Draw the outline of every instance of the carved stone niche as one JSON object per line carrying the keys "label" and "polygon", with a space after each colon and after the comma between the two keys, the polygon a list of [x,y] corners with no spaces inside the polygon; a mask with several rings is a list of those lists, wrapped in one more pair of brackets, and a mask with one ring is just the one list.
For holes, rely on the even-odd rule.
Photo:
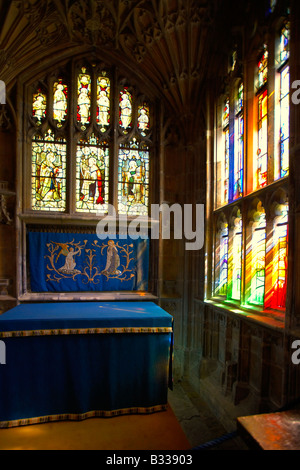
{"label": "carved stone niche", "polygon": [[11,197],[15,196],[15,192],[12,191],[8,189],[8,182],[4,181],[0,181],[0,223],[10,225],[13,221],[13,220],[10,215],[7,208],[7,200]]}
{"label": "carved stone niche", "polygon": [[0,131],[4,132],[8,132],[12,130],[12,122],[11,118],[7,105],[3,104],[0,104]]}

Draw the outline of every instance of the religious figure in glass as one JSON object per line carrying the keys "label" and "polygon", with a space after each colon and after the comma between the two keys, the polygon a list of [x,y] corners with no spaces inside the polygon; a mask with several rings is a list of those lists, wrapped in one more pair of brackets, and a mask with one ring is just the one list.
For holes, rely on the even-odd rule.
{"label": "religious figure in glass", "polygon": [[102,132],[105,132],[109,124],[110,116],[110,82],[108,78],[104,76],[100,76],[97,81],[97,122]]}
{"label": "religious figure in glass", "polygon": [[131,145],[131,149],[121,148],[119,152],[119,211],[122,213],[135,214],[147,214],[149,166],[149,154],[148,149],[139,149],[135,141]]}
{"label": "religious figure in glass", "polygon": [[96,137],[93,135],[88,142],[81,141],[77,149],[77,201],[76,205],[78,210],[95,211],[108,202],[108,167],[109,155],[107,147],[98,146]]}
{"label": "religious figure in glass", "polygon": [[120,109],[120,125],[123,129],[125,131],[131,126],[132,116],[132,97],[130,93],[127,89],[128,88],[124,88],[120,93],[120,99],[119,103]]}
{"label": "religious figure in glass", "polygon": [[149,129],[149,108],[148,106],[144,104],[143,106],[139,106],[138,109],[138,128],[143,136],[147,136],[146,135]]}
{"label": "religious figure in glass", "polygon": [[47,101],[46,100],[46,95],[39,91],[39,92],[33,95],[33,117],[37,119],[37,124],[40,125],[45,117],[46,115],[46,105]]}
{"label": "religious figure in glass", "polygon": [[64,210],[65,206],[65,184],[66,162],[66,144],[64,140],[56,140],[49,130],[45,139],[36,137],[33,141],[32,146],[32,172],[33,184],[32,188],[33,192],[33,209],[38,210]]}
{"label": "religious figure in glass", "polygon": [[91,77],[86,72],[86,70],[83,66],[82,73],[79,74],[78,79],[78,110],[77,119],[82,125],[82,130],[86,130],[86,125],[89,123],[90,119],[91,87]]}
{"label": "religious figure in glass", "polygon": [[53,119],[57,122],[57,126],[60,127],[62,126],[62,122],[66,120],[65,119],[67,114],[67,86],[63,84],[61,80],[57,81],[59,82],[54,83],[53,92],[54,90],[53,97]]}

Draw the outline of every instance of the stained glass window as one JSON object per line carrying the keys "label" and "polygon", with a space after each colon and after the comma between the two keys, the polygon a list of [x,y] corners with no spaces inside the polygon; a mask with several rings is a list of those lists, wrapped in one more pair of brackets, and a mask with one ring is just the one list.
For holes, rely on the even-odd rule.
{"label": "stained glass window", "polygon": [[224,105],[222,117],[222,124],[224,130],[229,124],[229,114],[230,110],[229,105],[229,98],[227,98]]}
{"label": "stained glass window", "polygon": [[66,141],[63,139],[55,139],[54,134],[49,130],[46,136],[35,136],[32,143],[32,209],[36,210],[55,211],[64,211],[66,202]]}
{"label": "stained glass window", "polygon": [[33,93],[33,102],[32,106],[33,118],[37,119],[36,120],[36,125],[41,125],[46,116],[46,112],[47,102],[46,94],[44,93],[40,90],[38,90],[37,93]]}
{"label": "stained glass window", "polygon": [[99,125],[101,132],[105,132],[110,124],[110,81],[106,74],[103,74],[97,78],[97,124]]}
{"label": "stained glass window", "polygon": [[[63,69],[40,82],[51,84],[46,91],[38,82],[32,85],[34,91],[29,111],[30,122],[32,127],[30,140],[31,150],[31,191],[27,198],[31,203],[31,209],[35,211],[56,211],[77,214],[106,215],[111,205],[118,213],[133,215],[148,215],[149,203],[149,184],[152,117],[150,103],[145,95],[135,87],[124,86],[123,75],[118,79],[116,70],[93,62],[78,65],[74,59],[71,67]],[[71,120],[70,111],[75,107],[75,115]],[[75,70],[74,77],[70,76],[69,70]],[[75,84],[74,88],[69,85],[69,81]],[[50,130],[44,135],[45,128]]]}
{"label": "stained glass window", "polygon": [[66,84],[64,84],[62,79],[60,79],[54,83],[53,90],[53,117],[54,121],[57,121],[57,127],[61,127],[66,118],[67,114],[67,110],[68,88]]}
{"label": "stained glass window", "polygon": [[223,221],[217,235],[215,257],[215,295],[227,295],[228,268],[228,224]]}
{"label": "stained glass window", "polygon": [[290,77],[289,72],[289,68],[287,65],[280,73],[280,177],[288,176],[289,170],[289,107],[289,83]]}
{"label": "stained glass window", "polygon": [[98,140],[93,133],[88,142],[81,140],[77,146],[76,167],[76,209],[81,212],[107,212],[109,185],[109,150],[106,143],[99,145]]}
{"label": "stained glass window", "polygon": [[146,104],[141,105],[143,106],[138,106],[138,128],[142,136],[146,136],[149,131],[150,125],[150,117],[149,106]]}
{"label": "stained glass window", "polygon": [[130,130],[132,123],[132,96],[127,87],[125,87],[120,91],[119,102],[119,118],[120,118],[119,122],[120,126],[124,133],[126,133]]}
{"label": "stained glass window", "polygon": [[268,52],[266,48],[266,46],[264,46],[264,50],[258,62],[258,88],[259,88],[266,84],[268,77]]}
{"label": "stained glass window", "polygon": [[229,195],[229,114],[230,110],[229,105],[229,99],[227,99],[224,106],[223,110],[222,121],[223,127],[224,149],[224,157],[222,174],[223,188],[223,203],[227,203]]}
{"label": "stained glass window", "polygon": [[118,173],[119,177],[118,190],[119,213],[131,215],[136,214],[143,215],[147,215],[148,211],[149,187],[149,149],[146,145],[140,146],[135,139],[131,142],[129,147],[122,146],[119,150],[119,164]]}
{"label": "stained glass window", "polygon": [[243,84],[239,85],[236,106],[235,131],[235,143],[234,170],[234,191],[233,198],[237,199],[241,197],[243,193],[243,176],[244,154],[244,127],[243,104]]}
{"label": "stained glass window", "polygon": [[268,99],[267,90],[266,90],[258,96],[258,111],[259,115],[258,120],[258,141],[256,174],[256,188],[264,187],[267,183],[267,171],[268,149]]}
{"label": "stained glass window", "polygon": [[253,224],[249,267],[250,271],[250,294],[249,303],[264,305],[265,283],[265,269],[266,247],[266,225],[265,212],[261,212],[257,221]]}
{"label": "stained glass window", "polygon": [[289,24],[288,21],[283,27],[281,31],[280,42],[280,62],[283,63],[288,60],[289,56],[289,39],[290,35]]}
{"label": "stained glass window", "polygon": [[273,237],[272,252],[271,254],[272,260],[270,268],[271,275],[270,284],[271,287],[266,294],[265,306],[269,308],[284,308],[286,300],[287,267],[288,243],[288,205],[286,204],[282,206],[281,215],[276,218],[273,225]]}
{"label": "stained glass window", "polygon": [[237,300],[241,300],[241,287],[242,265],[242,220],[239,216],[236,221],[235,225],[233,229],[232,248],[232,291],[231,298]]}
{"label": "stained glass window", "polygon": [[82,67],[81,71],[78,76],[78,87],[77,94],[78,92],[77,105],[77,120],[81,125],[81,129],[85,130],[90,121],[91,113],[91,76],[86,72],[86,68]]}

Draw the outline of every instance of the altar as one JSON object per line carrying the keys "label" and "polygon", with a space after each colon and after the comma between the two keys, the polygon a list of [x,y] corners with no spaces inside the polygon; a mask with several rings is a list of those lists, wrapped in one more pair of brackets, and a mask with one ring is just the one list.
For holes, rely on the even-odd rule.
{"label": "altar", "polygon": [[168,388],[172,382],[172,361],[173,317],[153,302],[61,302],[51,303],[22,304],[0,315],[0,339],[5,346],[6,359],[4,364],[0,364],[0,427],[9,427],[60,420],[78,420],[90,417],[109,417],[122,414],[135,413],[148,413],[166,409]]}

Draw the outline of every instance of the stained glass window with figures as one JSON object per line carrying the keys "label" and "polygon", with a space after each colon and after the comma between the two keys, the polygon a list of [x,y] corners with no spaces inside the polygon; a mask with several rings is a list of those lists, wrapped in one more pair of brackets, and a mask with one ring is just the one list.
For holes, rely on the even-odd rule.
{"label": "stained glass window with figures", "polygon": [[149,185],[153,127],[152,110],[149,99],[124,77],[118,77],[117,71],[111,67],[85,61],[77,64],[75,60],[64,68],[36,80],[30,88],[31,104],[29,111],[31,162],[31,190],[28,208],[35,212],[54,212],[78,214],[106,214],[110,204],[122,214],[135,215],[147,215],[149,206]]}

